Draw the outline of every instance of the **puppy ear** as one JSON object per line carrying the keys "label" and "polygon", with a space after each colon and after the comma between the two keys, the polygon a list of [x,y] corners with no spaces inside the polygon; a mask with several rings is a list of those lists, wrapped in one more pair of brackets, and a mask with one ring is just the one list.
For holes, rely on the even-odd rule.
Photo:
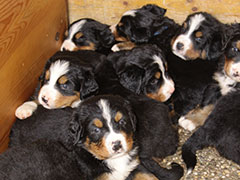
{"label": "puppy ear", "polygon": [[131,105],[129,101],[125,100],[124,107],[126,107],[128,111],[128,115],[130,119],[132,127],[134,132],[136,131],[137,119],[134,113]]}
{"label": "puppy ear", "polygon": [[145,70],[135,65],[132,65],[125,67],[124,70],[123,70],[118,74],[120,81],[121,84],[128,89],[139,94],[141,93],[141,89],[143,81],[144,76],[145,74]]}
{"label": "puppy ear", "polygon": [[73,146],[77,144],[81,144],[82,142],[83,133],[84,133],[82,125],[80,120],[78,119],[80,118],[78,113],[77,112],[73,112],[69,127],[69,140],[70,142]]}
{"label": "puppy ear", "polygon": [[99,41],[101,42],[102,46],[106,47],[107,48],[113,47],[112,46],[115,42],[115,38],[109,27],[106,27],[104,30],[100,31],[97,33]]}
{"label": "puppy ear", "polygon": [[143,6],[143,9],[148,10],[152,13],[159,16],[164,16],[167,10],[158,6],[151,4],[150,4]]}
{"label": "puppy ear", "polygon": [[80,91],[80,98],[83,99],[91,95],[99,89],[99,87],[94,77],[94,74],[90,71],[86,71],[83,76],[84,76],[84,79],[81,86]]}
{"label": "puppy ear", "polygon": [[221,34],[222,33],[216,33],[211,41],[208,46],[206,50],[206,58],[209,59],[215,59],[219,57],[223,52],[223,45],[224,47],[223,40],[224,42],[223,37]]}

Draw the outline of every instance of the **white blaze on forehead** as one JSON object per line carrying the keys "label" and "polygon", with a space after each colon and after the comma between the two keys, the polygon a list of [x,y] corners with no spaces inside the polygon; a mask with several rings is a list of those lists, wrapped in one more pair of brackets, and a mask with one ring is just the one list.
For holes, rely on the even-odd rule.
{"label": "white blaze on forehead", "polygon": [[[201,22],[205,20],[205,17],[201,14],[196,14],[196,15],[190,18],[189,23],[189,27],[188,31],[187,31],[183,34],[179,35],[176,39],[173,45],[173,53],[178,56],[185,60],[186,58],[184,57],[186,52],[191,46],[192,42],[190,37],[194,31],[198,29],[201,23]],[[177,49],[177,43],[181,42],[184,46],[184,49],[180,50]]]}
{"label": "white blaze on forehead", "polygon": [[170,79],[166,77],[165,72],[165,68],[163,64],[163,62],[159,56],[155,55],[153,56],[154,62],[155,63],[157,63],[159,67],[160,71],[161,70],[163,78],[165,83],[170,83],[169,80]]}
{"label": "white blaze on forehead", "polygon": [[50,72],[49,86],[55,86],[55,85],[57,81],[62,75],[66,74],[69,70],[69,62],[63,60],[59,60],[55,62],[51,65],[49,70]]}
{"label": "white blaze on forehead", "polygon": [[201,14],[196,14],[195,16],[191,17],[189,24],[190,27],[188,31],[185,33],[187,37],[190,37],[193,32],[198,29],[201,23],[201,22],[205,20],[205,17]]}
{"label": "white blaze on forehead", "polygon": [[113,146],[113,142],[118,141],[120,141],[122,146],[122,152],[114,155],[116,158],[116,156],[120,156],[124,154],[127,149],[127,144],[124,136],[120,133],[115,132],[112,125],[111,120],[111,112],[108,101],[107,100],[101,99],[100,101],[99,99],[98,105],[102,111],[102,114],[103,118],[107,121],[108,129],[109,127],[109,132],[106,136],[106,144],[107,150],[108,150],[110,154],[114,154],[114,152],[112,148]]}
{"label": "white blaze on forehead", "polygon": [[80,20],[80,21],[73,24],[70,28],[68,33],[69,33],[67,38],[64,41],[60,49],[62,52],[63,50],[63,49],[71,51],[73,51],[76,46],[73,42],[72,39],[75,34],[80,31],[82,27],[86,22],[86,20]]}
{"label": "white blaze on forehead", "polygon": [[86,22],[86,20],[80,20],[80,21],[75,23],[71,26],[69,30],[69,34],[67,39],[72,39],[75,33],[80,31],[82,27]]}
{"label": "white blaze on forehead", "polygon": [[136,15],[137,10],[128,10],[130,11],[126,11],[123,15],[124,16],[131,16],[135,17]]}

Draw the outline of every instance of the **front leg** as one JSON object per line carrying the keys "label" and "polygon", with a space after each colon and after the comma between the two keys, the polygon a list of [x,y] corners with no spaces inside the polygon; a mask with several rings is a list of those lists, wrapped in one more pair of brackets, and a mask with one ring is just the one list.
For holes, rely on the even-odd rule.
{"label": "front leg", "polygon": [[15,116],[20,119],[22,120],[27,118],[30,117],[37,108],[38,104],[37,101],[28,101],[24,103],[17,108],[15,112]]}

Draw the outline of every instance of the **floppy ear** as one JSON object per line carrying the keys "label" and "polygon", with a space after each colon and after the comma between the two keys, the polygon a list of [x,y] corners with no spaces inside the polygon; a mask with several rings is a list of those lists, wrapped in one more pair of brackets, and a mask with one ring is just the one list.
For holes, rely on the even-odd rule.
{"label": "floppy ear", "polygon": [[129,65],[131,66],[127,66],[118,74],[120,81],[120,83],[125,87],[133,92],[137,93],[137,94],[141,93],[141,89],[143,80],[145,74],[145,70],[135,65]]}
{"label": "floppy ear", "polygon": [[94,74],[90,71],[85,71],[85,73],[83,75],[84,79],[81,86],[80,91],[80,95],[81,97],[79,98],[83,99],[91,95],[96,92],[99,88],[99,87],[95,79]]}
{"label": "floppy ear", "polygon": [[104,30],[100,31],[98,31],[97,36],[98,34],[98,38],[101,43],[104,47],[108,48],[112,47],[112,46],[115,42],[115,38],[109,27],[106,27]]}
{"label": "floppy ear", "polygon": [[223,35],[219,32],[217,33],[215,33],[213,38],[207,47],[206,50],[207,59],[215,59],[219,57],[223,52],[224,43],[224,39]]}
{"label": "floppy ear", "polygon": [[134,132],[136,131],[137,119],[134,113],[130,103],[129,101],[125,100],[124,107],[126,107],[128,111],[128,115],[130,119],[132,127]]}
{"label": "floppy ear", "polygon": [[71,145],[73,146],[77,144],[81,144],[82,143],[83,133],[84,133],[82,125],[80,120],[79,119],[79,114],[77,112],[73,112],[69,126],[69,144],[73,144]]}

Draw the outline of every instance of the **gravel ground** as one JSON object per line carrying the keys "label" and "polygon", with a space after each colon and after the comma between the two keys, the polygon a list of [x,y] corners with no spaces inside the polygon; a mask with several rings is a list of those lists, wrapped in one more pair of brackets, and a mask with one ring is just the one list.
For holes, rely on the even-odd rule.
{"label": "gravel ground", "polygon": [[186,170],[185,165],[181,157],[181,147],[186,140],[190,137],[192,133],[181,128],[180,127],[178,133],[179,131],[180,143],[177,151],[175,154],[164,159],[163,160],[160,164],[165,167],[170,167],[171,162],[176,162],[183,166],[185,170],[185,175],[180,179],[183,180],[240,180],[240,166],[235,163],[220,156],[217,151],[213,148],[212,147],[206,148],[197,152],[197,164],[191,174],[190,174],[186,176]]}

